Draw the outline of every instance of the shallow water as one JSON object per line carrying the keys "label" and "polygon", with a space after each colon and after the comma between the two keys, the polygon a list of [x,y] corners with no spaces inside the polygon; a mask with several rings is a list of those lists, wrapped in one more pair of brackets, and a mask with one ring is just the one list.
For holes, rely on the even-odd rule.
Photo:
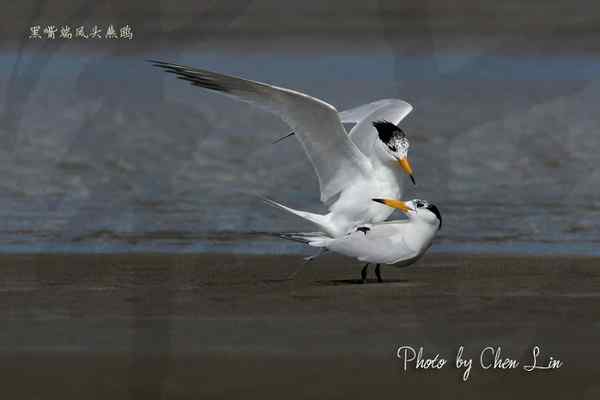
{"label": "shallow water", "polygon": [[58,53],[4,53],[0,58],[0,90],[3,108],[0,114],[0,167],[4,173],[0,183],[0,250],[7,252],[35,252],[221,251],[283,253],[303,251],[300,245],[275,240],[268,233],[311,229],[310,225],[260,203],[255,194],[270,196],[294,207],[323,212],[313,171],[294,138],[272,146],[271,142],[287,132],[287,127],[275,117],[225,97],[190,87],[144,62],[144,58],[157,58],[261,80],[310,93],[343,109],[387,97],[401,97],[415,105],[415,110],[402,124],[413,144],[410,153],[418,186],[407,186],[406,198],[425,198],[437,204],[445,224],[432,251],[597,254],[600,241],[599,152],[598,119],[600,58],[576,55],[523,57],[485,53],[448,52],[432,55],[394,56],[392,52],[313,53],[225,52],[141,54],[136,58]]}

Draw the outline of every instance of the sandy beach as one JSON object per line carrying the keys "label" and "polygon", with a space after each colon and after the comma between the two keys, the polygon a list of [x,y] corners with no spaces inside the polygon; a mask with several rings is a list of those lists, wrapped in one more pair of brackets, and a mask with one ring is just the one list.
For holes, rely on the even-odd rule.
{"label": "sandy beach", "polygon": [[[598,258],[430,255],[414,266],[405,269],[383,268],[384,283],[359,284],[360,265],[345,258],[330,255],[305,266],[299,256],[193,255],[134,255],[3,255],[0,259],[0,314],[4,323],[0,335],[2,390],[12,398],[77,399],[134,398],[363,398],[369,394],[391,399],[407,395],[425,398],[491,398],[596,398],[600,392],[598,359],[600,278]],[[456,352],[462,344],[466,355],[478,361],[485,346],[501,347],[502,356],[521,361],[515,370],[483,369],[474,364],[467,382],[462,381],[463,371],[454,367]],[[424,347],[424,356],[448,358],[449,366],[440,370],[415,369],[411,364],[406,372],[396,354],[399,346]],[[564,362],[560,369],[526,372],[521,367],[530,361],[534,345],[541,346],[540,360],[544,362],[551,356]]]}

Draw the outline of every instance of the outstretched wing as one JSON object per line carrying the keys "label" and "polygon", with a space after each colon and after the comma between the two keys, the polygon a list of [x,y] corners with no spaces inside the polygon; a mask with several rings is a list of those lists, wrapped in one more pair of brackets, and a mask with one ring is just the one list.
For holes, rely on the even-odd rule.
{"label": "outstretched wing", "polygon": [[371,166],[370,162],[349,138],[334,107],[323,101],[299,92],[258,82],[212,72],[164,62],[150,60],[154,65],[174,74],[179,78],[190,82],[194,85],[221,92],[262,108],[277,115],[294,130],[316,172],[319,181],[321,193],[321,201],[326,202],[358,177],[370,175]]}
{"label": "outstretched wing", "polygon": [[413,106],[403,100],[397,99],[384,99],[364,105],[339,113],[343,123],[356,123],[349,133],[350,138],[363,154],[370,158],[373,147],[373,143],[377,136],[377,132],[372,123],[375,121],[385,120],[397,124],[402,120],[413,110]]}

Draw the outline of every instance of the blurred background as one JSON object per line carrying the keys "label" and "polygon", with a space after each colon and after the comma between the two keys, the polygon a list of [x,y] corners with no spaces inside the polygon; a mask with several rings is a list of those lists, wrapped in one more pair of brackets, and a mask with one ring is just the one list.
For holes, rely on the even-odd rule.
{"label": "blurred background", "polygon": [[[253,194],[261,193],[297,208],[322,211],[316,177],[301,148],[294,138],[275,144],[271,142],[289,131],[278,118],[234,100],[187,85],[152,67],[144,59],[157,59],[223,72],[299,90],[328,101],[340,110],[388,97],[402,98],[416,107],[401,125],[409,136],[417,186],[407,185],[406,198],[425,198],[439,205],[445,225],[433,251],[600,254],[599,137],[600,11],[588,1],[389,1],[306,1],[283,4],[273,0],[248,1],[22,1],[4,7],[0,22],[0,252],[216,251],[282,253],[303,251],[301,246],[272,239],[268,233],[312,229],[302,221],[262,204]],[[31,39],[31,26],[81,26],[131,26],[133,39],[58,39]]]}

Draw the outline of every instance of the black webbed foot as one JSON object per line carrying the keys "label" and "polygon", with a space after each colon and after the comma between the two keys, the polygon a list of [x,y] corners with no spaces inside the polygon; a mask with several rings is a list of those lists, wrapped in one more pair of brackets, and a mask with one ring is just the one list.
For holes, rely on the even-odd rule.
{"label": "black webbed foot", "polygon": [[359,227],[355,230],[365,233],[363,234],[366,235],[368,231],[372,230],[368,227]]}

